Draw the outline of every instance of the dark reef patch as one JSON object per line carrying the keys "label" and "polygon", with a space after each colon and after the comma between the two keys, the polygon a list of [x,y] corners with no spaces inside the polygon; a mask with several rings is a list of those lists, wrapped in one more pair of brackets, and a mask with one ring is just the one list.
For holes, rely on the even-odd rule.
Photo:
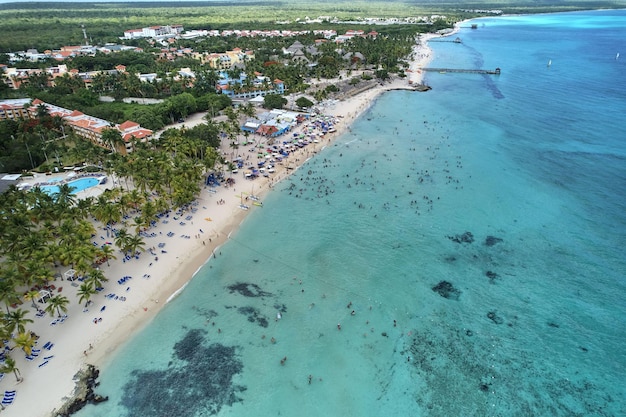
{"label": "dark reef patch", "polygon": [[431,289],[437,293],[441,296],[447,299],[458,300],[460,296],[461,291],[454,287],[453,284],[447,281],[441,281]]}
{"label": "dark reef patch", "polygon": [[447,238],[456,243],[466,243],[470,244],[474,242],[474,237],[472,233],[468,231],[464,233],[459,235],[459,234],[452,236],[447,236]]}
{"label": "dark reef patch", "polygon": [[501,324],[505,321],[493,311],[491,311],[487,313],[487,317],[496,324]]}
{"label": "dark reef patch", "polygon": [[268,292],[263,291],[259,286],[253,283],[237,283],[226,287],[232,293],[236,292],[246,297],[259,297],[272,296],[272,294]]}
{"label": "dark reef patch", "polygon": [[485,276],[487,276],[489,279],[490,284],[494,284],[496,280],[499,276],[498,274],[494,272],[489,270],[490,271],[486,271]]}
{"label": "dark reef patch", "polygon": [[247,316],[247,320],[252,323],[257,323],[259,326],[267,328],[269,323],[267,317],[263,316],[258,309],[248,306],[246,307],[241,307],[236,310],[241,314]]}
{"label": "dark reef patch", "polygon": [[208,346],[204,344],[204,330],[194,329],[186,333],[185,337],[175,344],[173,359],[165,370],[136,370],[132,372],[132,378],[124,387],[121,403],[127,410],[127,415],[136,416],[174,416],[197,415],[216,415],[225,406],[230,406],[243,400],[237,394],[245,391],[245,387],[233,384],[233,377],[242,371],[243,365],[236,352],[236,348],[214,343]]}
{"label": "dark reef patch", "polygon": [[491,247],[489,246],[494,246],[494,245],[503,241],[503,239],[497,237],[491,236],[487,236],[485,240],[485,245]]}

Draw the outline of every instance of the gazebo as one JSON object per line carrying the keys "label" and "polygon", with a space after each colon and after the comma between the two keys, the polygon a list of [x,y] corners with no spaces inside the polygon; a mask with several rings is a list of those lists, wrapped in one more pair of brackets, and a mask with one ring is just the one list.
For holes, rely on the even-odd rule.
{"label": "gazebo", "polygon": [[51,298],[51,294],[49,291],[45,290],[40,290],[39,292],[37,301],[41,303],[46,303],[49,298]]}
{"label": "gazebo", "polygon": [[72,281],[75,279],[76,275],[76,270],[74,269],[70,269],[65,272],[64,271],[63,277],[68,281]]}

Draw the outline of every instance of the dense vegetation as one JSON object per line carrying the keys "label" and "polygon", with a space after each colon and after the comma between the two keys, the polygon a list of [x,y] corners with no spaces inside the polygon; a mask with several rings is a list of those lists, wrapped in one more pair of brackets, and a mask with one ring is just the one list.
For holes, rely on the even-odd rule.
{"label": "dense vegetation", "polygon": [[[4,32],[12,35],[0,38],[0,52],[5,52],[35,48],[42,50],[85,43],[81,26],[85,27],[90,43],[118,42],[125,30],[154,25],[183,24],[186,29],[227,29],[238,28],[261,29],[311,29],[328,28],[329,24],[303,25],[295,21],[307,17],[330,16],[345,20],[368,16],[385,17],[405,17],[436,14],[445,14],[451,22],[478,15],[461,9],[500,9],[507,13],[530,13],[595,8],[623,8],[623,2],[607,0],[523,1],[502,0],[486,1],[444,1],[434,0],[385,2],[381,1],[307,2],[294,0],[285,2],[266,1],[248,2],[227,2],[91,3],[10,3],[0,5],[0,22]],[[359,27],[368,30],[372,27]]]}

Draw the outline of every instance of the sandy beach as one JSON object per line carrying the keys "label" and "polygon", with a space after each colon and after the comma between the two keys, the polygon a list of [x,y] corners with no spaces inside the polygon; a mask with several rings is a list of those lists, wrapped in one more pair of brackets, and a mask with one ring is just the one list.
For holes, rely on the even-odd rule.
{"label": "sandy beach", "polygon": [[[42,317],[31,316],[35,322],[29,327],[40,337],[35,348],[40,350],[38,356],[29,361],[18,350],[12,355],[24,381],[17,383],[14,375],[6,374],[0,382],[2,391],[16,391],[14,402],[0,412],[4,416],[48,417],[72,397],[75,387],[73,376],[88,363],[101,368],[111,358],[116,349],[136,332],[151,322],[160,310],[192,277],[203,264],[220,255],[220,247],[238,228],[250,211],[264,209],[248,202],[249,210],[242,210],[239,206],[246,193],[252,192],[262,198],[275,184],[289,176],[297,167],[332,143],[382,92],[397,89],[410,89],[422,80],[421,68],[432,58],[426,41],[435,35],[421,35],[421,44],[415,46],[408,79],[396,78],[344,100],[327,103],[320,108],[321,113],[336,120],[336,131],[320,137],[319,141],[297,150],[282,163],[275,164],[276,172],[267,177],[261,176],[255,180],[246,180],[241,172],[232,176],[237,180],[233,187],[203,188],[195,203],[189,210],[164,217],[144,235],[146,251],[136,258],[125,260],[120,252],[116,251],[117,258],[100,266],[108,280],[104,290],[94,297],[87,308],[77,303],[77,283],[57,279],[55,293],[60,292],[71,300],[65,321],[58,322],[47,314]],[[101,245],[114,240],[108,236],[101,224],[94,242]],[[204,122],[201,113],[189,117],[184,124],[188,127]],[[242,147],[237,152],[245,159],[249,155],[250,162],[256,162],[256,153]],[[226,144],[223,151],[230,155],[231,151]],[[304,129],[300,125],[288,134]],[[21,308],[32,310],[28,303]],[[57,270],[63,274],[69,267]],[[134,230],[130,220],[128,230]]]}

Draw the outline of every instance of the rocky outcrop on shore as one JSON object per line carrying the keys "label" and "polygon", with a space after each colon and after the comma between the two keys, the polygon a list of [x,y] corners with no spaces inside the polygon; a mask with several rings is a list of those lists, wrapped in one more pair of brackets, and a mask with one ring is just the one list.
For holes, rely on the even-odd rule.
{"label": "rocky outcrop on shore", "polygon": [[74,379],[76,382],[76,387],[72,396],[61,408],[61,409],[52,413],[53,417],[68,417],[80,410],[87,404],[90,403],[94,404],[108,400],[108,397],[104,397],[94,392],[94,388],[98,385],[97,379],[99,375],[99,371],[94,365],[88,365],[82,369],[75,375]]}

